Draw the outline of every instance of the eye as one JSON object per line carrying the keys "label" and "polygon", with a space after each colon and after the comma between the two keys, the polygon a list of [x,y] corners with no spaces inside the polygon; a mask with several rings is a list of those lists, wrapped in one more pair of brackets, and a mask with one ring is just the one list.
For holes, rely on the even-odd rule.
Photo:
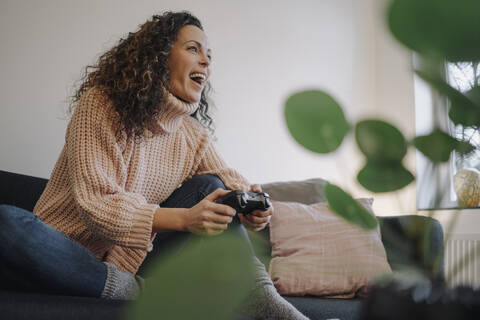
{"label": "eye", "polygon": [[191,51],[197,53],[198,51],[197,47],[193,46],[190,46],[186,49]]}

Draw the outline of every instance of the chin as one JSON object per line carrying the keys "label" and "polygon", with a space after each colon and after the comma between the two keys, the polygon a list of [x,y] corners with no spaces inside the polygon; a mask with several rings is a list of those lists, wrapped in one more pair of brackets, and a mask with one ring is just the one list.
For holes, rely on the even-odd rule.
{"label": "chin", "polygon": [[201,99],[201,93],[200,95],[196,96],[198,95],[192,95],[188,97],[185,99],[183,100],[189,103],[199,103]]}
{"label": "chin", "polygon": [[200,98],[195,98],[188,96],[179,95],[173,94],[175,97],[184,102],[187,103],[191,104],[192,103],[198,103],[200,100]]}
{"label": "chin", "polygon": [[175,90],[174,89],[171,93],[180,100],[187,103],[199,103],[201,99],[201,92],[199,93],[195,92],[197,91],[191,92],[175,92]]}

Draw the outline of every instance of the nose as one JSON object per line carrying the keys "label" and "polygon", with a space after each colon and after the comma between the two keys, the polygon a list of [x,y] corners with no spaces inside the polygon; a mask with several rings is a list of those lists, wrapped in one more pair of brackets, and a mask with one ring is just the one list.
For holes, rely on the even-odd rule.
{"label": "nose", "polygon": [[203,52],[202,53],[200,56],[200,60],[199,62],[201,66],[206,68],[209,67],[210,63],[211,63],[210,60],[207,55]]}

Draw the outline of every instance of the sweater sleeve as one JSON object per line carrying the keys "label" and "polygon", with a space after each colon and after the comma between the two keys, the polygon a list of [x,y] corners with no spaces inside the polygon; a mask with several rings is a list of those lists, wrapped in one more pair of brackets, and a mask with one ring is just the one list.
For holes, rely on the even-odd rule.
{"label": "sweater sleeve", "polygon": [[150,242],[154,212],[159,207],[155,204],[149,204],[141,194],[124,191],[124,187],[127,176],[127,166],[122,156],[122,149],[116,137],[116,115],[107,97],[97,89],[90,89],[81,98],[67,129],[66,142],[69,174],[76,207],[82,218],[91,232],[117,245],[145,250]]}
{"label": "sweater sleeve", "polygon": [[216,175],[222,180],[227,188],[231,190],[235,190],[240,189],[240,190],[249,191],[249,184],[248,180],[235,170],[229,167],[217,151],[209,135],[208,138],[204,140],[204,145],[202,146],[205,150],[199,164],[197,171],[195,175],[207,174],[211,174]]}

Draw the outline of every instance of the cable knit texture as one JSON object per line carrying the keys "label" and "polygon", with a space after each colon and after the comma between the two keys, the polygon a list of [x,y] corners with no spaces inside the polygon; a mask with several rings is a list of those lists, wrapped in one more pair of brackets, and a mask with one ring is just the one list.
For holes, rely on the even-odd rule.
{"label": "cable knit texture", "polygon": [[34,213],[46,223],[61,231],[88,249],[101,261],[114,263],[120,270],[135,274],[151,246],[153,216],[155,211],[183,181],[199,174],[217,174],[228,188],[247,190],[249,186],[248,181],[224,162],[217,152],[209,134],[197,120],[189,116],[197,109],[199,105],[185,103],[169,93],[154,128],[148,128],[140,141],[127,137],[124,133],[116,135],[119,124],[119,116],[108,97],[98,88],[92,88],[82,96],[67,127],[65,145],[55,166],[45,190],[34,208]]}

